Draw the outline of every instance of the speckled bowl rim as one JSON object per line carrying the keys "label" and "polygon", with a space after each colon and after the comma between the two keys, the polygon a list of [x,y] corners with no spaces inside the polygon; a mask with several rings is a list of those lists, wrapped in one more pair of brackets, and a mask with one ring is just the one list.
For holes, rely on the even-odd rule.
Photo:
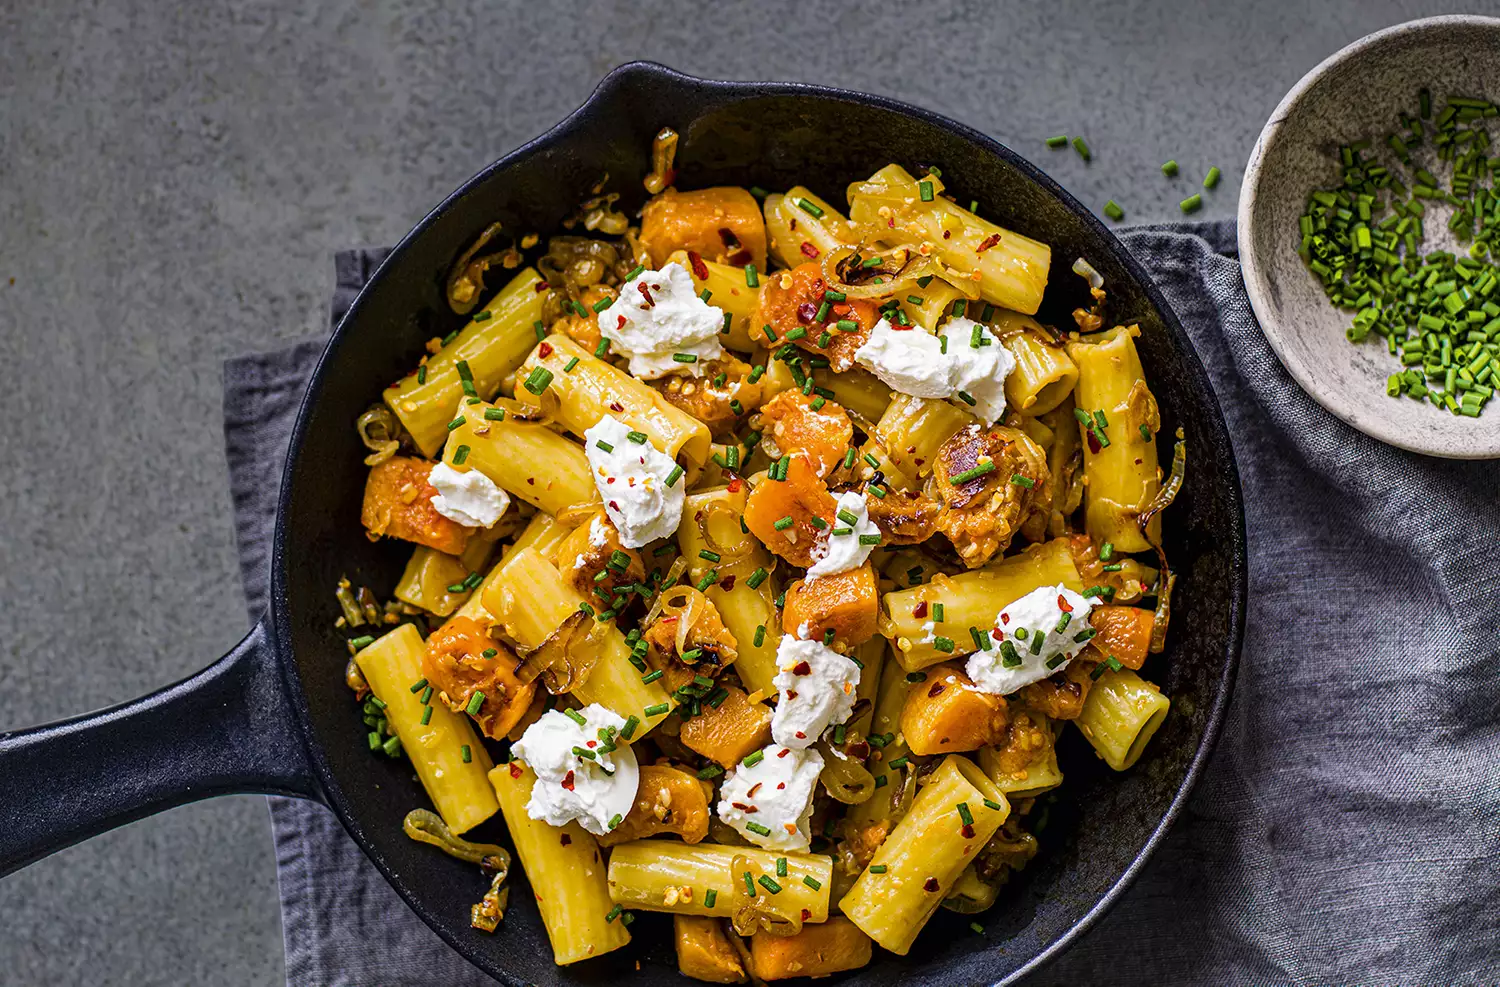
{"label": "speckled bowl rim", "polygon": [[1258,262],[1254,248],[1254,218],[1262,167],[1268,149],[1280,134],[1281,128],[1305,97],[1336,66],[1364,55],[1394,36],[1463,27],[1490,29],[1500,34],[1500,18],[1481,15],[1454,14],[1412,20],[1374,32],[1336,51],[1304,75],[1278,104],[1256,141],[1245,169],[1237,218],[1237,238],[1245,288],[1258,324],[1276,356],[1307,395],[1332,414],[1367,435],[1404,450],[1443,458],[1478,460],[1500,458],[1500,433],[1490,437],[1476,431],[1472,449],[1436,448],[1418,441],[1423,432],[1403,430],[1384,420],[1359,414],[1356,409],[1335,395],[1325,394],[1309,367],[1282,343],[1282,329],[1268,300],[1272,290],[1266,273]]}

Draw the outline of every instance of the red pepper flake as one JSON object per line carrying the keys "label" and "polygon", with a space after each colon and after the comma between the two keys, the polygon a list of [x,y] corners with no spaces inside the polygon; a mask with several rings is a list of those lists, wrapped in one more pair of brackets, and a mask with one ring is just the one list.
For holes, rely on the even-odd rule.
{"label": "red pepper flake", "polygon": [[614,484],[617,478],[613,477],[606,477],[606,484]]}
{"label": "red pepper flake", "polygon": [[513,779],[519,779],[523,773],[521,766],[513,760],[509,768],[509,773]]}
{"label": "red pepper flake", "polygon": [[809,921],[812,916],[811,910],[804,908],[801,911],[801,920],[805,922]]}
{"label": "red pepper flake", "polygon": [[790,220],[789,226],[790,230],[795,231],[798,227],[798,221],[795,217]]}
{"label": "red pepper flake", "polygon": [[1073,612],[1073,608],[1068,602],[1063,594],[1059,594],[1057,598],[1057,602],[1059,609],[1063,612],[1069,613]]}
{"label": "red pepper flake", "polygon": [[737,493],[742,489],[743,485],[742,479],[736,477],[730,481],[727,488],[729,493]]}
{"label": "red pepper flake", "polygon": [[991,636],[995,638],[998,641],[1005,641],[1005,633],[998,625],[991,630]]}
{"label": "red pepper flake", "polygon": [[914,606],[912,615],[916,618],[922,618],[927,616],[928,612],[928,601],[923,600]]}
{"label": "red pepper flake", "polygon": [[870,756],[870,746],[867,741],[860,741],[848,743],[845,748],[845,753],[856,759],[862,760]]}
{"label": "red pepper flake", "polygon": [[811,673],[810,664],[805,660],[796,664],[792,670],[795,675],[807,675]]}
{"label": "red pepper flake", "polygon": [[597,746],[597,741],[590,740],[585,743],[588,748],[593,748]]}
{"label": "red pepper flake", "polygon": [[758,782],[747,791],[747,798],[754,798],[764,783]]}
{"label": "red pepper flake", "polygon": [[796,731],[795,736],[799,739],[806,739],[806,734],[802,731]]}
{"label": "red pepper flake", "polygon": [[701,256],[697,253],[693,251],[688,251],[687,255],[694,276],[699,280],[706,280],[709,276],[709,271]]}
{"label": "red pepper flake", "polygon": [[818,248],[809,242],[804,241],[801,246],[801,252],[806,256],[814,259],[820,256],[820,252]]}
{"label": "red pepper flake", "polygon": [[817,306],[810,302],[804,302],[799,305],[797,309],[797,316],[800,323],[807,324],[812,323],[816,316]]}
{"label": "red pepper flake", "polygon": [[560,784],[565,790],[574,791],[575,776],[573,771],[569,770]]}
{"label": "red pepper flake", "polygon": [[623,330],[627,324],[627,319],[623,314],[618,316],[617,330]]}
{"label": "red pepper flake", "polygon": [[975,837],[975,831],[973,825],[969,824],[964,824],[961,829],[961,835],[967,839],[971,839]]}
{"label": "red pepper flake", "polygon": [[1096,454],[1100,452],[1102,448],[1093,429],[1089,428],[1086,432],[1086,436],[1090,452]]}
{"label": "red pepper flake", "polygon": [[535,481],[536,482],[534,477],[528,477],[527,481],[529,485],[535,485]]}
{"label": "red pepper flake", "polygon": [[947,240],[951,238],[951,231],[944,230],[943,235],[943,239]]}
{"label": "red pepper flake", "polygon": [[935,697],[939,695],[944,691],[945,687],[942,683],[936,682],[929,688],[928,697]]}
{"label": "red pepper flake", "polygon": [[795,699],[798,695],[795,690],[788,690],[785,694],[786,698],[791,699]]}
{"label": "red pepper flake", "polygon": [[618,413],[623,411],[623,405],[616,401],[612,401],[609,406],[610,410]]}
{"label": "red pepper flake", "polygon": [[553,351],[553,347],[548,342],[543,342],[539,345],[538,352],[540,357],[545,359],[551,355]]}
{"label": "red pepper flake", "polygon": [[737,578],[733,575],[729,575],[720,580],[719,584],[720,588],[727,592],[733,589]]}
{"label": "red pepper flake", "polygon": [[976,254],[980,254],[992,248],[998,244],[1001,238],[999,232],[991,235],[981,242],[976,249]]}
{"label": "red pepper flake", "polygon": [[541,281],[536,284],[535,289],[536,293],[541,293],[550,289],[550,285],[546,281]]}
{"label": "red pepper flake", "polygon": [[939,883],[935,877],[928,877],[923,884],[923,890],[929,893],[934,893],[938,891],[940,886]]}
{"label": "red pepper flake", "polygon": [[1004,625],[1008,625],[1010,618],[1008,613],[1002,612],[1000,616],[1001,623]]}
{"label": "red pepper flake", "polygon": [[758,807],[738,802],[732,802],[732,807],[733,807],[747,814],[749,814],[758,812]]}
{"label": "red pepper flake", "polygon": [[779,758],[784,758],[790,753],[789,749],[783,748],[776,756]]}
{"label": "red pepper flake", "polygon": [[570,835],[566,833],[562,833],[560,839],[560,845],[565,847],[571,845],[572,841]]}
{"label": "red pepper flake", "polygon": [[650,294],[649,286],[643,282],[639,282],[637,287],[643,297],[646,308],[654,308],[655,303]]}
{"label": "red pepper flake", "polygon": [[784,781],[777,785],[778,790],[784,790],[786,786]]}
{"label": "red pepper flake", "polygon": [[613,500],[608,502],[608,506],[615,510],[619,512],[620,508],[617,502]]}

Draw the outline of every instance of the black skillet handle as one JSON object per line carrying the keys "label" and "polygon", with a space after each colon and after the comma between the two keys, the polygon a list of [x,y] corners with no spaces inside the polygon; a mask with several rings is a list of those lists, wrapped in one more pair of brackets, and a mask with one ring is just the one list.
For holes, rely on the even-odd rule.
{"label": "black skillet handle", "polygon": [[0,877],[47,855],[105,831],[176,806],[207,797],[236,793],[271,793],[317,798],[317,786],[277,664],[272,633],[264,619],[223,658],[191,677],[139,699],[98,712],[28,730],[0,733]]}

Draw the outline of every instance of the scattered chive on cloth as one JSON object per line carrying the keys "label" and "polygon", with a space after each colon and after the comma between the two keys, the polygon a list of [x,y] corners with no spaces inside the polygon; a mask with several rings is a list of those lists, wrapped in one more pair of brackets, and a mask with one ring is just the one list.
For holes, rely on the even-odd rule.
{"label": "scattered chive on cloth", "polygon": [[[1244,486],[1251,565],[1249,614],[1235,698],[1215,755],[1182,817],[1133,886],[1106,918],[1029,984],[1181,984],[1472,983],[1500,981],[1500,725],[1500,464],[1430,459],[1390,448],[1351,429],[1312,402],[1283,371],[1253,320],[1235,257],[1234,226],[1223,222],[1126,229],[1121,238],[1159,281],[1209,369],[1232,436]],[[290,986],[475,987],[493,982],[458,956],[407,909],[327,810],[313,803],[271,798]],[[278,474],[302,392],[324,342],[320,339],[225,364],[225,431],[244,585],[251,614],[265,607]],[[386,251],[339,254],[333,319],[341,317]]]}

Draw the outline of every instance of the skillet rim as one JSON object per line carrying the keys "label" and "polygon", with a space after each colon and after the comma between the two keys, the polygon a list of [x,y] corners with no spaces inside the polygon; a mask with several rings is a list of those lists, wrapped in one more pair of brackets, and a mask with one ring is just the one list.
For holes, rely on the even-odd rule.
{"label": "skillet rim", "polygon": [[309,705],[289,645],[292,636],[287,581],[286,520],[296,464],[322,387],[360,315],[372,287],[400,267],[407,252],[440,216],[463,205],[473,191],[524,158],[574,138],[580,120],[598,103],[639,78],[742,96],[796,96],[871,106],[916,119],[949,132],[1006,162],[1064,205],[1140,286],[1168,333],[1188,378],[1201,394],[1225,456],[1225,469],[1218,479],[1228,502],[1231,529],[1227,555],[1230,569],[1228,646],[1212,705],[1197,747],[1170,803],[1123,873],[1076,922],[1021,966],[993,983],[992,987],[1014,984],[1049,963],[1097,924],[1130,887],[1178,818],[1215,749],[1232,696],[1242,649],[1247,597],[1248,568],[1243,493],[1236,459],[1219,400],[1193,344],[1152,277],[1102,221],[1046,173],[999,141],[947,116],[888,97],[808,83],[718,80],[689,75],[650,60],[631,60],[609,71],[581,104],[551,128],[482,168],[429,211],[393,248],[370,277],[332,333],[311,375],[290,436],[278,497],[271,570],[270,619],[273,626],[277,662],[308,761],[328,807],[402,900],[446,943],[477,968],[510,987],[524,987],[525,982],[483,959],[401,879],[367,838],[312,729]]}

